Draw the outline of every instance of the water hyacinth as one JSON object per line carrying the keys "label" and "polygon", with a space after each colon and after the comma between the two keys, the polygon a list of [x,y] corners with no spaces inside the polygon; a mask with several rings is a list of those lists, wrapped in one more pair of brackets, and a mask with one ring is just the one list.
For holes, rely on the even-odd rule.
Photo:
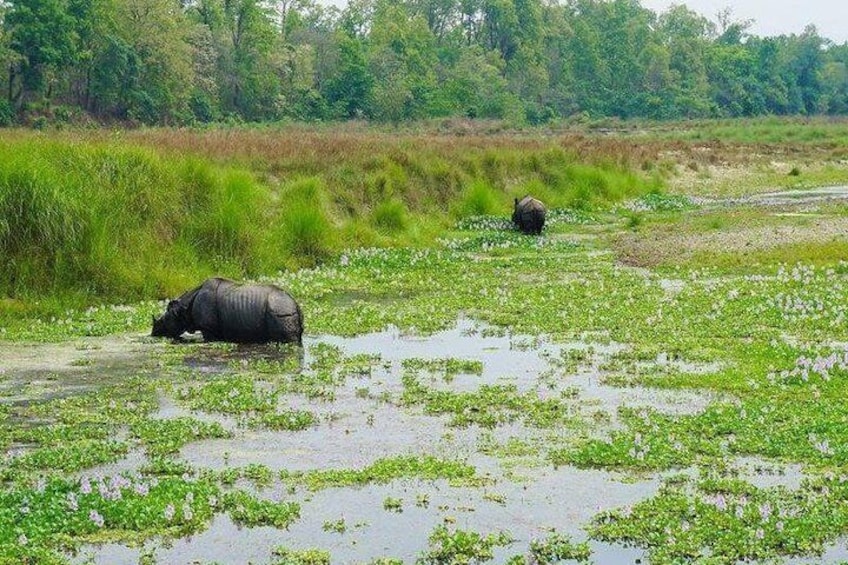
{"label": "water hyacinth", "polygon": [[97,510],[92,509],[89,513],[89,517],[90,521],[94,523],[98,528],[102,528],[104,525],[104,519]]}

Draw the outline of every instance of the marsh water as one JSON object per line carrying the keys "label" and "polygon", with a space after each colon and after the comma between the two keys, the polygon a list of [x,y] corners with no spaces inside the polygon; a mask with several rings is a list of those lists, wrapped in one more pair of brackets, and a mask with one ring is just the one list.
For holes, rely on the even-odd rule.
{"label": "marsh water", "polygon": [[[298,501],[302,516],[287,529],[238,527],[226,514],[217,514],[206,530],[187,539],[148,541],[144,548],[110,544],[86,547],[74,560],[106,564],[137,563],[143,552],[152,551],[161,563],[268,563],[273,547],[318,548],[330,551],[333,563],[363,563],[385,556],[411,562],[427,548],[429,534],[439,523],[484,533],[509,532],[514,544],[496,550],[496,563],[527,551],[530,541],[555,530],[582,541],[588,536],[583,528],[599,511],[632,505],[657,493],[664,474],[637,476],[553,466],[539,456],[507,458],[492,455],[485,445],[502,445],[514,438],[535,446],[557,441],[567,430],[538,430],[515,421],[489,430],[476,426],[452,427],[444,417],[384,400],[400,393],[404,360],[453,358],[483,362],[480,373],[424,377],[428,386],[452,391],[473,391],[484,385],[513,385],[520,393],[532,391],[541,396],[567,395],[575,413],[603,413],[609,416],[594,432],[602,435],[615,428],[618,407],[647,407],[671,413],[697,413],[716,398],[703,392],[663,391],[640,387],[617,387],[606,384],[606,363],[627,348],[605,340],[556,343],[543,336],[518,336],[462,318],[453,329],[427,336],[406,334],[396,329],[354,337],[310,336],[305,340],[302,366],[310,366],[317,345],[334,345],[346,355],[367,354],[377,359],[368,373],[348,377],[329,401],[293,395],[284,400],[291,407],[310,409],[319,416],[320,424],[302,431],[280,432],[240,428],[235,419],[209,413],[191,412],[162,393],[157,419],[187,415],[220,422],[235,433],[232,439],[196,441],[185,446],[178,457],[196,468],[218,470],[261,463],[275,472],[361,468],[385,456],[431,454],[466,461],[485,479],[482,486],[410,479],[358,487],[330,488],[314,492],[276,482],[262,489],[247,484],[261,499]],[[274,349],[242,347],[224,354],[199,343],[167,344],[139,335],[123,335],[50,345],[2,346],[4,402],[19,403],[82,392],[140,373],[167,379],[156,356],[184,349],[184,368],[200,378],[215,378],[258,356],[279,355]],[[636,563],[646,561],[644,550],[590,541],[595,563]],[[134,471],[145,463],[144,452],[134,451],[118,462],[86,473],[105,476]],[[784,467],[770,473],[754,462],[739,461],[739,467],[764,481],[778,477],[794,482],[802,470]],[[676,364],[662,353],[646,364],[661,369]],[[674,370],[709,371],[716,367],[680,364]],[[399,510],[386,510],[382,504],[389,497],[402,501]],[[346,525],[341,533],[324,525],[341,521]],[[564,367],[564,358],[579,360]]]}

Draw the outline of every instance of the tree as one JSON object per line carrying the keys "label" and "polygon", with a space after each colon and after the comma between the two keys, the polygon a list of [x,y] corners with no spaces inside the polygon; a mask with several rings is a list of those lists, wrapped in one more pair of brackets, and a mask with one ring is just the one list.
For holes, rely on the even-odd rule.
{"label": "tree", "polygon": [[402,7],[390,2],[380,2],[375,12],[373,27],[369,36],[369,69],[374,81],[370,94],[368,114],[377,120],[390,121],[424,117],[430,114],[432,99],[437,86],[435,71],[437,59],[434,39],[423,18],[409,15]]}
{"label": "tree", "polygon": [[332,75],[326,80],[323,92],[325,98],[336,116],[344,118],[360,118],[364,116],[367,109],[367,101],[371,98],[371,94],[374,84],[374,78],[368,65],[367,55],[364,44],[360,39],[339,33],[337,37],[337,65]]}
{"label": "tree", "polygon": [[9,98],[18,104],[22,99],[35,95],[44,95],[49,98],[51,85],[73,62],[75,54],[75,22],[68,10],[66,0],[13,0],[3,22],[4,30],[8,35],[9,47],[18,56],[14,58],[9,78]]}
{"label": "tree", "polygon": [[118,117],[149,123],[172,123],[184,120],[189,112],[189,99],[194,80],[192,54],[189,42],[193,28],[185,17],[178,0],[122,0],[115,3],[113,29],[104,39],[104,48],[95,58],[95,65],[92,72],[91,91],[92,104],[102,112],[108,112]]}
{"label": "tree", "polygon": [[707,71],[707,54],[710,48],[711,42],[716,35],[715,26],[707,19],[682,5],[675,5],[659,16],[657,30],[660,42],[666,49],[669,57],[666,96],[671,107],[669,116],[702,117],[708,115],[711,107],[709,78]]}

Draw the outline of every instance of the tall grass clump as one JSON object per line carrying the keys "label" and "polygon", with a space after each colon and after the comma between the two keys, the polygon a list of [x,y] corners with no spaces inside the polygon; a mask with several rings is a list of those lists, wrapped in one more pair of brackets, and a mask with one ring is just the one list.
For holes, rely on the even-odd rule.
{"label": "tall grass clump", "polygon": [[459,203],[456,207],[456,215],[460,217],[465,217],[496,214],[500,211],[502,198],[497,194],[489,182],[480,178],[471,181],[465,189],[460,197]]}
{"label": "tall grass clump", "polygon": [[384,201],[378,204],[373,213],[373,223],[377,230],[385,233],[396,234],[405,230],[407,226],[408,221],[406,209],[402,201],[393,198]]}
{"label": "tall grass clump", "polygon": [[183,160],[163,158],[150,149],[120,145],[56,142],[32,139],[0,147],[0,253],[8,264],[0,274],[0,294],[11,297],[71,293],[121,300],[170,294],[210,271],[236,275],[254,265],[251,250],[261,223],[258,213],[268,197],[248,173]]}
{"label": "tall grass clump", "polygon": [[[335,226],[331,223],[324,183],[319,179],[313,177],[294,180],[282,188],[280,196],[280,213],[268,231],[270,239],[266,240],[267,255],[271,260],[278,255],[290,266],[303,265],[314,265],[330,256],[335,248]],[[279,255],[274,249],[279,249]],[[278,268],[285,265],[276,265]]]}
{"label": "tall grass clump", "polygon": [[240,271],[250,271],[258,259],[256,249],[261,236],[260,231],[271,210],[269,194],[245,171],[216,168],[209,163],[194,158],[181,164],[179,174],[184,189],[183,202],[192,208],[180,236],[186,245],[197,252],[203,263],[215,269],[232,267]]}

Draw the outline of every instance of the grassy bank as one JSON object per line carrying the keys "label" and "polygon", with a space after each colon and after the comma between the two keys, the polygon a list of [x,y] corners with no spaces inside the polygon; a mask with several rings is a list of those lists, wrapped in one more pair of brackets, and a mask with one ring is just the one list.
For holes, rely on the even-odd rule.
{"label": "grassy bank", "polygon": [[276,132],[226,131],[196,132],[157,130],[124,134],[56,132],[49,137],[29,132],[9,131],[0,134],[0,251],[8,265],[0,274],[0,296],[6,297],[4,311],[17,311],[40,299],[41,313],[62,305],[171,296],[209,274],[250,277],[318,263],[350,247],[429,244],[459,218],[481,214],[509,214],[512,198],[532,191],[553,207],[592,208],[659,189],[657,177],[632,172],[631,164],[610,152],[588,156],[586,149],[556,140],[510,138],[505,135],[491,138],[405,134],[396,136],[377,132],[329,132],[296,129]]}

